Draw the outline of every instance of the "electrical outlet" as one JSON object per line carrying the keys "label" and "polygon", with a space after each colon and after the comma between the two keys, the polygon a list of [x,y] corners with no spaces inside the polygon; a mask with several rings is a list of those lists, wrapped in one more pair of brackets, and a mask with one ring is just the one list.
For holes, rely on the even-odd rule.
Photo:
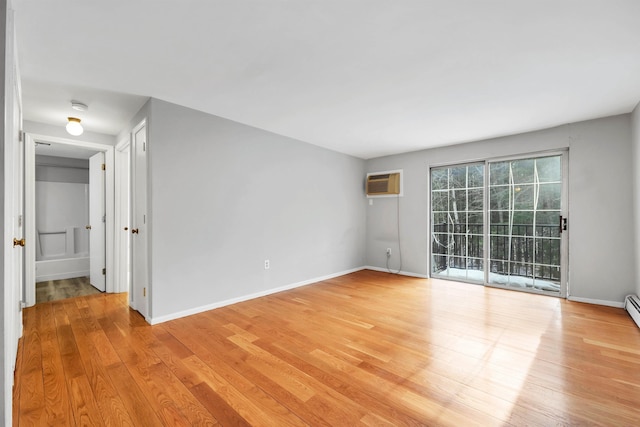
{"label": "electrical outlet", "polygon": [[387,257],[391,257],[391,248],[388,248],[387,247],[386,252]]}
{"label": "electrical outlet", "polygon": [[265,270],[270,269],[270,262],[269,260],[265,260],[264,263],[264,268]]}

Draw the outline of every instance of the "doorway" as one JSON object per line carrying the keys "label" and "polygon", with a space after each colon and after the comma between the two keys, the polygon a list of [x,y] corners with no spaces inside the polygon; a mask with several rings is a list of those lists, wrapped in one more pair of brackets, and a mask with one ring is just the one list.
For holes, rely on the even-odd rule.
{"label": "doorway", "polygon": [[[25,213],[27,240],[36,243],[25,248],[25,281],[24,290],[26,306],[36,304],[36,280],[61,280],[86,276],[91,277],[92,285],[101,291],[113,292],[113,280],[109,271],[113,261],[113,215],[106,214],[113,211],[113,146],[69,140],[62,138],[28,134],[26,138]],[[55,223],[54,217],[44,221],[36,215],[44,203],[53,205],[58,202],[78,216],[72,224],[62,224],[68,219],[58,211],[59,223]],[[56,186],[57,196],[37,196],[36,186]],[[44,156],[45,162],[49,161],[48,170],[38,170],[40,179],[36,180],[36,155]],[[99,171],[93,185],[101,191],[89,191],[90,162]],[[79,166],[75,168],[60,168],[60,163],[69,162],[74,159],[87,163],[86,170]],[[87,174],[86,182],[69,182],[70,171]],[[90,218],[90,194],[103,193],[93,201],[94,218]],[[53,176],[66,177],[49,179]]]}
{"label": "doorway", "polygon": [[430,172],[431,196],[431,277],[460,280],[485,285],[565,297],[567,293],[567,250],[568,246],[567,211],[566,152],[505,159],[488,160],[475,163],[432,168]]}
{"label": "doorway", "polygon": [[105,290],[105,270],[104,183],[104,153],[81,149],[60,151],[54,144],[36,143],[35,152],[35,202],[36,296],[36,303],[83,295]]}

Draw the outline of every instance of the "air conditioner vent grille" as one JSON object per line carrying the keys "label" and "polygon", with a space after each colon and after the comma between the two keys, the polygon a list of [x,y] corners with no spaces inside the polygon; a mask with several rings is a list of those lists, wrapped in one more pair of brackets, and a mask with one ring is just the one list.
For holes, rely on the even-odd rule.
{"label": "air conditioner vent grille", "polygon": [[369,183],[368,190],[370,194],[379,194],[388,192],[388,183],[385,181],[373,181]]}
{"label": "air conditioner vent grille", "polygon": [[381,174],[376,174],[367,176],[366,192],[368,196],[377,195],[389,195],[400,194],[400,181],[401,177],[400,173],[385,173]]}
{"label": "air conditioner vent grille", "polygon": [[381,174],[379,175],[371,175],[370,174],[369,179],[374,181],[381,180],[388,180],[390,176],[390,174]]}

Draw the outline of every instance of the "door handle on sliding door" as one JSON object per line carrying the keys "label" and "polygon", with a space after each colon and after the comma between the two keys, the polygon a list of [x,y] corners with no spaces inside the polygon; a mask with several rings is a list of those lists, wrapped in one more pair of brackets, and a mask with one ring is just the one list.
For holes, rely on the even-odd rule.
{"label": "door handle on sliding door", "polygon": [[560,215],[559,218],[559,233],[562,234],[562,232],[567,230],[567,218]]}

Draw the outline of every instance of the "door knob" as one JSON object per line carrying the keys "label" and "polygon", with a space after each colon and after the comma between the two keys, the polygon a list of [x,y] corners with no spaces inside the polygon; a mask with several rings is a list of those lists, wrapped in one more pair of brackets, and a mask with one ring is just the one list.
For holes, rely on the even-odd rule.
{"label": "door knob", "polygon": [[84,227],[88,230],[91,230],[91,225],[87,225]]}
{"label": "door knob", "polygon": [[562,234],[564,230],[565,232],[567,229],[567,218],[560,215],[559,218],[560,221],[559,226],[559,233]]}
{"label": "door knob", "polygon": [[132,232],[132,234],[138,234],[139,232],[139,230],[135,228],[131,230]]}
{"label": "door knob", "polygon": [[124,231],[127,231],[128,229],[128,227],[124,227]]}
{"label": "door knob", "polygon": [[20,239],[14,238],[13,241],[13,247],[19,246],[24,247],[25,245],[25,240],[24,238]]}

